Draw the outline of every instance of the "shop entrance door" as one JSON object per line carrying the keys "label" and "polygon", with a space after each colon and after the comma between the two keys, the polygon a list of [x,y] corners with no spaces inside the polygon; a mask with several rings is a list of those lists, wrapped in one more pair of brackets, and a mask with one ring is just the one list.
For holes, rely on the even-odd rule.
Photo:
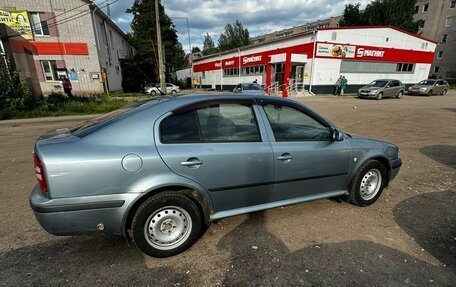
{"label": "shop entrance door", "polygon": [[304,66],[302,65],[297,65],[295,68],[295,79],[296,91],[299,91],[297,92],[304,90]]}

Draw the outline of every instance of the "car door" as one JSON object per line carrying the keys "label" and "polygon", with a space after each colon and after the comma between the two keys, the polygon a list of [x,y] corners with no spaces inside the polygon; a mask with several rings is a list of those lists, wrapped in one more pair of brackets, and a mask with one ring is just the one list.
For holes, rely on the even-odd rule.
{"label": "car door", "polygon": [[392,92],[391,96],[394,97],[400,92],[401,88],[400,82],[396,80],[392,81],[391,80]]}
{"label": "car door", "polygon": [[222,211],[265,203],[270,201],[273,188],[273,166],[272,149],[268,141],[264,139],[265,127],[263,123],[259,124],[254,111],[253,100],[245,99],[237,99],[228,101],[219,100],[215,102],[199,103],[197,107],[191,105],[162,117],[156,125],[156,142],[157,148],[164,162],[175,173],[197,182],[210,192],[215,211]]}
{"label": "car door", "polygon": [[383,93],[384,97],[392,97],[394,94],[394,90],[393,81],[389,81],[385,87]]}
{"label": "car door", "polygon": [[262,103],[263,111],[269,124],[268,128],[273,135],[272,146],[274,158],[274,201],[290,199],[300,197],[320,195],[335,193],[339,193],[347,189],[351,157],[351,149],[349,144],[346,140],[338,141],[332,141],[330,128],[322,123],[322,119],[298,105],[286,104],[269,100]]}
{"label": "car door", "polygon": [[437,81],[434,88],[433,92],[438,95],[441,94],[441,93],[443,89],[443,81],[441,80],[437,80]]}

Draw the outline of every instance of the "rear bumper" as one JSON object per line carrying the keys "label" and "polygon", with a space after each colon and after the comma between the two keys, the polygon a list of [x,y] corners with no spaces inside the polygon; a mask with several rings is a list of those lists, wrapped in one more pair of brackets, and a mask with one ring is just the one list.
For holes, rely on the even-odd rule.
{"label": "rear bumper", "polygon": [[[48,232],[55,235],[78,235],[98,233],[101,232],[109,234],[124,235],[124,222],[129,208],[140,195],[139,193],[126,193],[120,194],[54,199],[47,198],[46,194],[40,190],[38,186],[35,186],[31,193],[29,200],[35,216],[40,225]],[[98,231],[97,224],[104,224],[104,231]]]}
{"label": "rear bumper", "polygon": [[390,181],[394,179],[397,175],[402,165],[402,162],[400,158],[396,158],[398,159],[393,160],[391,164],[392,172],[391,171]]}

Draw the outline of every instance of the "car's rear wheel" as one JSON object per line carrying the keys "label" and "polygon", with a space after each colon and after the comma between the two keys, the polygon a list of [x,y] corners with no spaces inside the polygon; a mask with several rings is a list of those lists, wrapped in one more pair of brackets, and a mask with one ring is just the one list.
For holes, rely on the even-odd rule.
{"label": "car's rear wheel", "polygon": [[445,95],[447,93],[447,89],[444,89],[441,94],[441,95]]}
{"label": "car's rear wheel", "polygon": [[376,98],[377,100],[381,100],[383,97],[383,93],[381,92],[377,94]]}
{"label": "car's rear wheel", "polygon": [[172,90],[171,93],[172,94],[176,94],[178,92],[176,90]]}
{"label": "car's rear wheel", "polygon": [[153,90],[149,93],[153,96],[156,96],[157,92],[156,94],[156,91]]}
{"label": "car's rear wheel", "polygon": [[378,199],[382,192],[385,186],[387,174],[385,166],[380,162],[376,160],[369,160],[361,167],[359,169],[353,178],[351,183],[349,187],[349,201],[354,204],[360,206],[367,206],[372,204]]}
{"label": "car's rear wheel", "polygon": [[431,90],[429,90],[427,94],[428,98],[429,97],[433,95],[433,91]]}
{"label": "car's rear wheel", "polygon": [[400,91],[396,96],[396,98],[400,99],[403,95],[403,91]]}
{"label": "car's rear wheel", "polygon": [[138,248],[146,254],[155,257],[167,257],[175,255],[184,251],[193,245],[198,239],[202,226],[202,220],[200,212],[197,206],[191,199],[180,193],[172,191],[166,191],[153,196],[145,201],[137,210],[133,218],[132,225],[133,239]]}

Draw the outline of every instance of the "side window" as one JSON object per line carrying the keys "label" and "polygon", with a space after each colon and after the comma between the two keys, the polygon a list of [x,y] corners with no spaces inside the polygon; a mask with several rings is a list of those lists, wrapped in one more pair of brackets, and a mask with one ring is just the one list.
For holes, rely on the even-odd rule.
{"label": "side window", "polygon": [[201,140],[198,128],[196,113],[195,111],[192,111],[182,114],[171,115],[162,121],[160,125],[160,131],[161,141],[164,143],[189,143],[200,142]]}
{"label": "side window", "polygon": [[330,140],[330,133],[329,129],[308,115],[296,109],[286,106],[269,104],[264,106],[264,111],[265,111],[274,134],[275,139],[279,142],[294,141],[313,141]]}
{"label": "side window", "polygon": [[260,141],[260,137],[254,113],[251,105],[231,104],[221,104],[199,109],[197,111],[202,137],[204,142],[249,142]]}
{"label": "side window", "polygon": [[181,114],[172,115],[164,119],[160,125],[160,135],[162,143],[191,143],[214,142],[254,142],[261,141],[260,135],[253,109],[251,105],[233,104],[218,104],[205,107]]}

